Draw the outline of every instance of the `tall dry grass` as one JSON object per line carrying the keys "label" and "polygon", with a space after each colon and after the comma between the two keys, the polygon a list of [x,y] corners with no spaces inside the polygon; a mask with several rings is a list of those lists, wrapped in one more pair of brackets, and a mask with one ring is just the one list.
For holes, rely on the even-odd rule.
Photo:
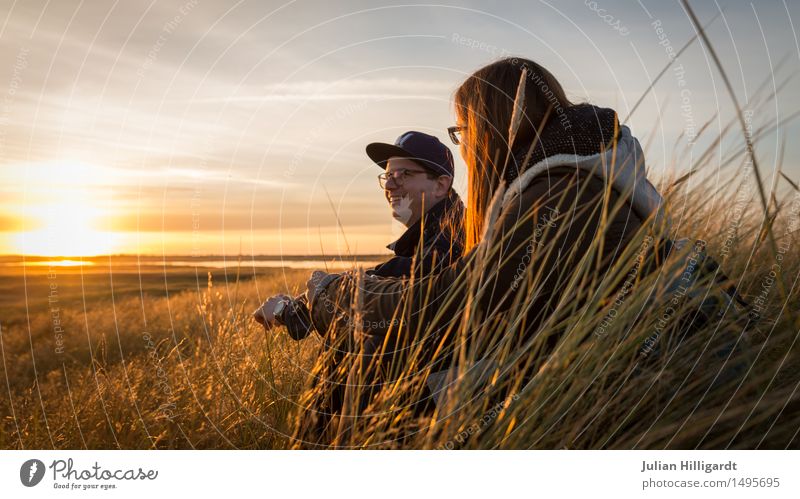
{"label": "tall dry grass", "polygon": [[[774,195],[766,227],[746,165],[741,142],[729,139],[721,172],[710,155],[697,154],[692,176],[674,179],[667,199],[676,233],[707,241],[707,249],[748,302],[763,304],[759,321],[747,321],[747,313],[732,308],[688,336],[684,320],[695,315],[706,291],[717,289],[706,280],[694,285],[700,291],[681,303],[661,333],[659,355],[639,355],[673,296],[667,284],[683,272],[692,245],[650,274],[640,275],[620,306],[614,304],[646,234],[629,245],[602,279],[587,270],[576,274],[538,334],[521,346],[515,342],[527,296],[534,291],[541,274],[532,266],[510,311],[488,322],[472,308],[482,293],[479,283],[468,279],[454,287],[454,296],[464,298],[464,321],[454,321],[451,332],[456,340],[454,373],[435,412],[419,415],[410,402],[421,396],[430,361],[425,330],[412,328],[411,351],[383,369],[390,374],[337,446],[363,448],[735,448],[797,447],[800,416],[798,401],[799,259],[800,196],[794,188]],[[166,298],[131,298],[113,305],[97,303],[62,317],[67,330],[86,331],[86,338],[72,337],[63,356],[53,353],[47,316],[31,318],[31,326],[2,330],[3,388],[1,448],[282,448],[312,446],[297,426],[319,396],[317,375],[325,371],[327,354],[316,335],[296,343],[280,330],[268,334],[248,316],[262,298],[285,290],[285,281],[300,287],[308,273],[296,270],[284,278],[258,282],[246,281],[218,288],[211,281],[201,293],[189,291]],[[779,254],[767,244],[766,229],[773,235]],[[597,331],[614,307],[614,320]],[[488,356],[492,364],[474,365]],[[548,339],[559,336],[554,350]]]}
{"label": "tall dry grass", "polygon": [[206,287],[166,297],[127,298],[112,304],[102,301],[87,304],[87,312],[63,309],[61,321],[68,334],[63,355],[54,352],[50,319],[47,313],[1,331],[3,365],[0,374],[4,395],[0,404],[2,416],[0,448],[115,448],[136,449],[159,448],[279,448],[287,446],[292,429],[290,414],[294,409],[294,402],[303,385],[314,348],[311,344],[300,345],[283,334],[268,334],[250,319],[250,313],[257,305],[258,297],[286,291],[286,283],[301,283],[306,272],[289,270],[270,278],[233,283],[221,288],[209,279]]}
{"label": "tall dry grass", "polygon": [[[678,151],[676,164],[695,157],[691,175],[670,179],[667,199],[675,233],[707,241],[707,250],[748,302],[764,306],[756,322],[732,306],[689,335],[686,321],[694,318],[706,293],[718,289],[707,278],[695,284],[696,292],[680,303],[661,329],[658,354],[640,355],[675,294],[668,284],[682,275],[692,245],[649,274],[641,273],[620,305],[619,292],[638,257],[645,232],[624,249],[606,275],[593,274],[591,264],[575,274],[538,334],[518,344],[526,297],[535,291],[542,274],[532,265],[509,312],[488,320],[474,308],[484,291],[475,279],[456,283],[453,295],[463,300],[463,320],[451,321],[456,354],[453,374],[435,411],[420,415],[411,403],[422,395],[430,362],[425,329],[409,327],[411,349],[382,369],[389,374],[349,430],[331,445],[360,448],[796,448],[799,442],[798,357],[800,248],[800,195],[792,185],[782,190],[764,186],[771,198],[769,218],[763,216],[744,146],[731,125],[709,145],[709,151],[724,142],[721,162],[711,153]],[[86,332],[86,338],[71,337],[64,355],[53,354],[49,317],[32,317],[30,326],[1,330],[3,359],[2,448],[283,448],[313,446],[298,426],[316,403],[327,354],[316,335],[296,343],[280,330],[268,334],[248,316],[262,298],[286,290],[286,282],[300,288],[308,273],[296,270],[278,280],[237,282],[220,289],[210,282],[201,293],[189,291],[166,298],[131,298],[113,305],[98,302],[62,317],[66,329]],[[480,268],[493,254],[488,248],[473,265]],[[757,140],[769,130],[756,127],[752,136]],[[336,375],[340,380],[357,356]],[[356,385],[371,383],[355,376]],[[773,237],[777,252],[766,242]]]}

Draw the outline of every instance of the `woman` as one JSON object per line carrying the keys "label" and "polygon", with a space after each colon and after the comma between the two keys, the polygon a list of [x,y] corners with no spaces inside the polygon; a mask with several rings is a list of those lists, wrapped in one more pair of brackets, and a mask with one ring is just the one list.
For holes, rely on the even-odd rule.
{"label": "woman", "polygon": [[[472,74],[455,92],[457,126],[451,128],[451,138],[459,141],[468,172],[467,256],[436,275],[417,280],[378,279],[353,273],[334,275],[315,273],[308,284],[312,319],[318,329],[356,335],[374,366],[391,353],[391,359],[404,358],[402,363],[393,362],[395,377],[410,373],[409,358],[418,365],[419,371],[432,372],[448,367],[456,345],[463,347],[479,328],[487,332],[500,321],[516,324],[514,348],[524,347],[546,321],[577,274],[598,280],[644,225],[662,221],[661,197],[646,178],[641,146],[626,127],[619,125],[615,111],[569,101],[556,77],[535,62],[519,58],[504,58]],[[495,348],[512,348],[489,335],[473,350],[474,359]]]}

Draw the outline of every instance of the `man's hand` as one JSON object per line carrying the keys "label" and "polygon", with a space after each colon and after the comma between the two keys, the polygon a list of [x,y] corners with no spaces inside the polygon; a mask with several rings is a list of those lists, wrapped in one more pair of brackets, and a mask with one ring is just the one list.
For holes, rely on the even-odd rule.
{"label": "man's hand", "polygon": [[276,325],[276,319],[274,315],[274,311],[277,304],[282,301],[290,301],[291,297],[287,295],[279,294],[268,299],[256,310],[252,314],[253,318],[260,324],[264,326],[268,330]]}

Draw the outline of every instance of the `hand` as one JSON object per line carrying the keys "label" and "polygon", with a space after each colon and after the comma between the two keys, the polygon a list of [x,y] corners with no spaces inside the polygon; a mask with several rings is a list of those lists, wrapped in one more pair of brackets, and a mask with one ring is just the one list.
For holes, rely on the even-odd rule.
{"label": "hand", "polygon": [[290,301],[291,297],[283,294],[279,294],[268,299],[257,309],[254,311],[252,315],[254,319],[268,330],[276,325],[276,319],[274,315],[274,310],[277,304],[282,301]]}
{"label": "hand", "polygon": [[318,289],[318,286],[320,283],[328,274],[322,271],[313,271],[309,279],[306,284],[307,288],[306,296],[307,296],[309,305],[312,304]]}

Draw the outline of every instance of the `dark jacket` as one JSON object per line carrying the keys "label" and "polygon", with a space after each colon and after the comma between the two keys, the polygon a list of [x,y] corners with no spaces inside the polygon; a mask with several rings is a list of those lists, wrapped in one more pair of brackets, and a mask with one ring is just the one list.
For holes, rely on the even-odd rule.
{"label": "dark jacket", "polygon": [[[602,252],[593,263],[600,262],[596,269],[600,276],[647,219],[662,219],[660,196],[646,179],[641,148],[626,126],[620,128],[615,111],[587,105],[578,105],[565,109],[566,120],[552,119],[544,128],[539,140],[528,156],[528,147],[520,148],[505,179],[508,187],[497,195],[488,215],[482,240],[463,257],[439,273],[414,281],[366,277],[362,280],[358,299],[362,304],[359,319],[371,327],[360,328],[367,337],[363,343],[377,351],[380,347],[395,351],[405,347],[404,342],[420,328],[438,345],[441,334],[456,334],[453,327],[464,315],[471,290],[469,284],[480,283],[480,295],[477,308],[486,318],[501,317],[517,297],[518,284],[538,272],[543,276],[536,290],[525,297],[524,335],[534,334],[553,308],[570,277],[581,264],[599,227],[603,227]],[[312,320],[320,330],[334,329],[337,335],[354,331],[354,321],[348,319],[359,278],[352,274],[342,274],[325,280],[311,305]],[[620,208],[603,211],[602,206]]]}
{"label": "dark jacket", "polygon": [[[463,203],[457,193],[451,190],[448,196],[426,211],[422,218],[406,230],[400,238],[386,247],[396,254],[391,259],[365,271],[367,275],[384,278],[388,277],[401,278],[410,277],[414,267],[416,277],[421,277],[448,267],[462,256],[464,245],[464,208]],[[296,340],[302,340],[315,328],[310,318],[306,299],[304,294],[293,301],[283,319],[290,336]],[[322,335],[326,330],[317,329]]]}
{"label": "dark jacket", "polygon": [[413,259],[419,250],[420,257],[416,263],[416,275],[420,277],[447,267],[461,257],[464,245],[464,234],[463,223],[464,209],[462,201],[456,192],[451,190],[449,195],[426,212],[422,218],[406,230],[403,235],[386,247],[395,253],[394,257],[366,271],[366,274],[381,277],[410,277]]}

